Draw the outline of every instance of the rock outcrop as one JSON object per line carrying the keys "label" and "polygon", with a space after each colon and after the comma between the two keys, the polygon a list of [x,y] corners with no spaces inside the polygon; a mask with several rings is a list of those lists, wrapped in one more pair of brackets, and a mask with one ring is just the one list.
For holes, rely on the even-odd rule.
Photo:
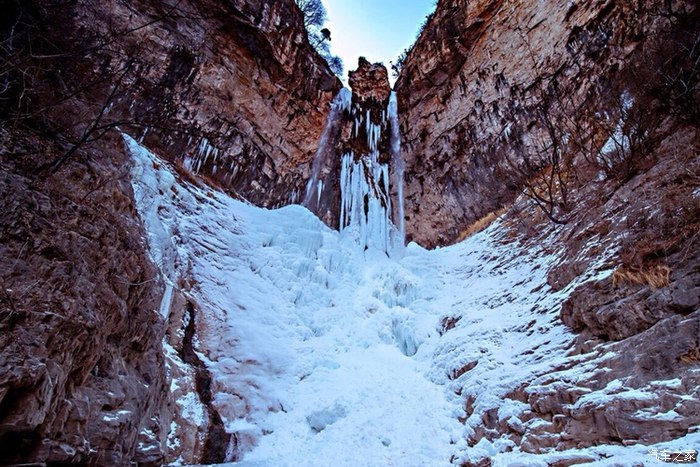
{"label": "rock outcrop", "polygon": [[[216,440],[215,414],[203,414],[201,427],[185,410],[199,407],[195,390],[204,373],[180,364],[186,359],[185,327],[186,284],[178,284],[170,308],[183,308],[169,315],[163,295],[162,264],[152,265],[144,230],[135,210],[129,172],[131,162],[117,130],[139,137],[157,153],[181,166],[182,177],[197,173],[209,182],[265,206],[292,202],[303,187],[331,99],[341,84],[307,41],[301,14],[292,0],[273,2],[248,1],[162,2],[138,0],[98,2],[3,2],[0,103],[0,179],[3,214],[0,259],[0,463],[85,463],[97,465],[160,465],[179,456],[184,462],[221,461],[227,440]],[[191,431],[177,440],[167,439],[173,420]],[[176,403],[175,396],[191,392],[195,399],[189,408]],[[162,345],[166,327],[169,331],[165,353]],[[171,378],[178,381],[171,396]]]}
{"label": "rock outcrop", "polygon": [[[0,463],[45,462],[69,463],[89,460],[95,464],[118,465],[137,458],[146,465],[162,460],[158,442],[169,422],[166,410],[167,386],[161,342],[164,324],[157,312],[163,285],[156,268],[151,264],[135,213],[128,181],[116,168],[126,163],[119,141],[112,137],[102,142],[106,150],[98,161],[79,153],[80,161],[69,163],[55,175],[39,180],[33,163],[51,155],[61,154],[62,149],[36,134],[6,135],[1,179],[4,214],[2,229],[0,311]],[[42,156],[16,157],[35,152],[38,144]]]}
{"label": "rock outcrop", "polygon": [[363,57],[360,57],[357,70],[349,72],[349,84],[355,97],[358,102],[368,102],[372,100],[384,104],[388,103],[391,89],[390,89],[387,70],[385,66],[381,64],[372,64]]}
{"label": "rock outcrop", "polygon": [[339,228],[353,231],[358,237],[360,244],[363,248],[373,247],[387,252],[391,249],[392,225],[392,218],[390,168],[392,160],[390,122],[388,118],[388,108],[391,90],[389,85],[387,70],[382,64],[371,64],[361,56],[357,69],[349,73],[349,83],[352,89],[352,99],[340,135],[341,158],[340,177],[340,199]]}

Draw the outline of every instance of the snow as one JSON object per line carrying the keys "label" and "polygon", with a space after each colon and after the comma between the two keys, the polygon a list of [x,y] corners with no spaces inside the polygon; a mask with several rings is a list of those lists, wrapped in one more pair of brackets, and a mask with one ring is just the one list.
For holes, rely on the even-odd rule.
{"label": "snow", "polygon": [[181,406],[182,413],[184,417],[199,426],[201,426],[207,421],[205,410],[198,398],[197,394],[193,393],[187,393],[182,398],[178,399],[176,403]]}
{"label": "snow", "polygon": [[[538,455],[523,453],[506,437],[490,441],[484,438],[471,448],[467,443],[489,409],[495,409],[497,418],[520,430],[544,421],[535,418],[524,424],[517,418],[529,405],[504,397],[527,382],[529,391],[545,390],[564,381],[575,384],[594,364],[566,355],[573,337],[558,317],[560,305],[574,285],[555,293],[546,286],[547,270],[558,259],[550,244],[524,245],[505,239],[500,221],[458,245],[428,251],[411,242],[399,255],[388,255],[371,242],[382,240],[367,233],[360,246],[351,234],[330,230],[304,207],[294,205],[275,210],[257,208],[210,189],[195,187],[174,178],[167,165],[125,134],[125,140],[135,160],[132,176],[139,212],[146,227],[154,259],[171,285],[191,283],[190,290],[179,290],[197,306],[197,351],[213,376],[214,403],[228,431],[240,439],[239,451],[231,454],[244,465],[451,465],[488,456],[494,465],[542,465],[573,456],[596,459],[597,465],[630,464],[649,460],[648,446],[607,446]],[[599,392],[583,391],[576,404],[599,403],[610,397],[648,397],[648,393],[627,388],[616,380]],[[698,445],[700,434],[694,433],[676,441],[652,446],[657,449],[684,449]],[[350,157],[343,160],[345,191],[356,190],[351,173],[357,163]],[[194,419],[204,415],[194,396],[177,401]],[[601,262],[579,280],[607,274]],[[465,399],[472,399],[472,414],[466,417]],[[454,328],[443,329],[445,318],[454,318]],[[342,208],[346,214],[357,208],[350,202]],[[549,376],[555,368],[566,368],[553,379]],[[366,222],[388,219],[384,213]],[[168,444],[175,446],[178,440],[168,437]],[[662,417],[674,418],[672,410]]]}

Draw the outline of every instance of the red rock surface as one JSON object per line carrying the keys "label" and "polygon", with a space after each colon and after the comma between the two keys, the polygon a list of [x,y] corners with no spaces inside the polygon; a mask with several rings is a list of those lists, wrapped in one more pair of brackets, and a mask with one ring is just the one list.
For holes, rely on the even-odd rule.
{"label": "red rock surface", "polygon": [[163,286],[159,274],[148,258],[145,241],[135,215],[128,178],[119,178],[118,166],[126,163],[119,140],[113,137],[103,142],[102,157],[97,161],[82,153],[54,176],[38,179],[32,163],[61,150],[37,134],[29,134],[21,138],[6,138],[4,147],[17,154],[39,148],[43,154],[18,161],[6,159],[0,181],[4,213],[0,254],[0,319],[0,462],[72,462],[89,459],[96,464],[115,465],[136,458],[159,461],[137,452],[138,434],[146,427],[157,429],[161,423],[169,423],[166,409],[167,386],[161,342],[164,326],[157,310]]}
{"label": "red rock surface", "polygon": [[[173,402],[179,393],[196,391],[195,372],[175,365],[186,351],[181,332],[185,303],[179,294],[173,304],[172,322],[164,323],[158,311],[163,291],[162,277],[147,253],[146,236],[136,215],[129,177],[130,162],[116,128],[138,137],[164,157],[181,164],[184,156],[202,156],[201,173],[211,182],[265,205],[289,202],[290,194],[303,186],[330,102],[341,84],[307,42],[300,13],[292,0],[271,3],[254,1],[156,2],[138,0],[97,2],[10,2],[0,26],[10,45],[1,52],[2,74],[0,195],[3,212],[0,246],[0,463],[41,462],[105,465],[156,465],[180,457],[184,462],[220,461],[221,441],[214,440],[215,426],[196,426]],[[181,430],[177,446],[167,443],[172,419]],[[162,344],[166,328],[175,352],[165,356]],[[170,376],[178,377],[179,387],[170,395]],[[203,161],[204,137],[211,148],[207,161]],[[210,152],[218,148],[216,161]]]}
{"label": "red rock surface", "polygon": [[357,70],[349,72],[349,84],[354,96],[359,102],[363,102],[371,100],[382,104],[385,108],[388,101],[391,89],[389,85],[388,75],[386,67],[382,63],[372,64],[362,57],[360,57]]}
{"label": "red rock surface", "polygon": [[180,2],[171,9],[157,2],[141,1],[128,4],[118,1],[96,3],[84,2],[74,8],[73,28],[109,35],[113,29],[134,31],[118,37],[116,44],[101,59],[113,68],[134,59],[137,72],[129,75],[129,85],[118,109],[128,118],[140,121],[138,126],[125,126],[124,130],[134,137],[145,136],[144,143],[167,159],[200,167],[198,172],[223,189],[266,207],[289,203],[292,193],[303,189],[332,98],[342,85],[307,41],[301,14],[292,1],[270,2],[243,0],[228,2],[214,0],[203,2]]}
{"label": "red rock surface", "polygon": [[[559,318],[576,333],[569,355],[579,357],[575,364],[539,374],[506,397],[530,405],[517,424],[499,421],[495,404],[485,415],[468,440],[469,445],[506,436],[524,451],[537,453],[608,444],[655,443],[683,436],[700,423],[697,369],[700,277],[698,266],[700,207],[697,196],[700,141],[697,88],[677,92],[662,68],[674,61],[674,73],[697,77],[689,63],[698,58],[681,44],[697,43],[698,6],[682,2],[671,9],[659,2],[609,2],[569,3],[442,0],[407,58],[397,84],[407,172],[406,197],[407,234],[427,246],[454,242],[468,225],[503,206],[510,208],[504,217],[514,234],[558,253],[561,261],[548,272],[552,292],[564,290],[585,271],[614,271],[612,276],[580,284],[564,303]],[[534,152],[547,132],[542,120],[551,122],[555,132],[567,128],[563,152],[572,151],[566,179],[568,209],[560,209],[564,225],[555,225],[521,193],[531,188],[536,172],[519,172],[517,161]],[[614,133],[591,130],[607,118],[617,123],[623,105],[646,133],[613,168],[599,161],[602,143]],[[673,409],[679,414],[671,420],[658,415]],[[467,420],[474,400],[465,399]],[[592,391],[605,397],[585,399]],[[670,379],[678,384],[659,384]]]}
{"label": "red rock surface", "polygon": [[[669,52],[653,52],[654,31],[675,29],[662,2],[591,2],[583,3],[486,0],[442,0],[408,56],[396,84],[406,163],[406,201],[407,235],[425,246],[453,243],[469,224],[513,201],[520,192],[524,175],[512,170],[513,161],[522,160],[522,152],[534,151],[543,124],[539,115],[542,96],[555,88],[570,104],[567,109],[581,125],[585,111],[612,111],[610,104],[601,101],[600,86],[614,85],[623,88],[636,77],[624,76],[624,71],[643,63],[652,63]],[[690,2],[674,5],[675,14],[693,8]],[[512,144],[516,139],[523,147]]]}

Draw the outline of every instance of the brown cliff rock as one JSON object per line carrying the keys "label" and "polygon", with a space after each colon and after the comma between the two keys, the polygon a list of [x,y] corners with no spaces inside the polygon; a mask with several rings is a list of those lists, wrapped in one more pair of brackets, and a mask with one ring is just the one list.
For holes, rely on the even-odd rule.
{"label": "brown cliff rock", "polygon": [[118,139],[104,140],[102,158],[97,161],[80,152],[80,161],[67,163],[58,174],[37,181],[34,167],[25,165],[61,150],[36,134],[5,139],[5,155],[27,153],[41,144],[41,155],[22,158],[20,163],[4,158],[1,203],[4,207],[0,269],[1,284],[0,313],[0,462],[88,462],[109,465],[121,464],[135,457],[141,431],[154,430],[148,447],[155,447],[155,456],[141,456],[144,464],[161,462],[158,433],[162,422],[169,423],[164,408],[168,396],[161,344],[163,324],[157,310],[162,290],[157,270],[149,261],[130,197],[131,187],[116,167],[125,163]]}
{"label": "brown cliff rock", "polygon": [[[603,102],[602,88],[620,79],[622,89],[635,77],[623,77],[625,68],[635,68],[635,63],[652,62],[650,41],[657,29],[672,30],[663,2],[606,2],[571,4],[553,1],[539,2],[535,8],[530,1],[505,2],[498,0],[442,0],[408,55],[396,85],[406,164],[406,211],[408,236],[429,247],[454,242],[468,225],[510,203],[522,192],[523,184],[533,173],[522,168],[523,158],[532,158],[548,146],[547,121],[574,121],[579,130],[586,126],[582,119],[587,109],[593,112],[613,111],[611,104]],[[676,15],[693,8],[688,2],[674,6]]]}
{"label": "brown cliff rock", "polygon": [[[697,337],[698,315],[700,205],[696,192],[700,168],[700,119],[694,109],[700,97],[697,87],[677,92],[662,70],[671,65],[677,74],[698,77],[691,64],[699,55],[689,52],[697,41],[698,8],[686,1],[670,6],[661,2],[618,2],[580,3],[441,0],[406,60],[397,84],[406,168],[406,213],[408,237],[428,246],[452,243],[464,228],[504,206],[513,207],[503,216],[512,237],[558,254],[559,263],[550,269],[547,282],[553,291],[569,294],[557,316],[575,332],[567,364],[541,373],[504,397],[529,404],[517,420],[497,420],[498,405],[481,406],[479,421],[472,420],[469,408],[483,403],[475,394],[465,394],[466,419],[470,425],[469,444],[507,438],[525,452],[540,453],[607,444],[655,443],[680,437],[698,425]],[[536,207],[532,190],[542,173],[561,177],[549,187],[555,192],[549,214],[559,223],[547,218],[545,206]],[[610,150],[615,132],[631,114],[646,136]],[[543,146],[555,147],[565,172],[546,164],[522,164],[542,152]],[[619,160],[606,161],[612,152]],[[601,130],[606,119],[613,123]]]}
{"label": "brown cliff rock", "polygon": [[[0,179],[3,214],[0,247],[0,463],[83,463],[97,465],[159,465],[180,455],[185,462],[222,461],[212,426],[197,426],[176,403],[177,395],[195,391],[197,372],[181,364],[184,357],[173,350],[163,351],[164,330],[183,328],[183,312],[173,313],[166,324],[158,311],[163,289],[161,275],[149,258],[143,228],[135,210],[129,176],[130,161],[116,128],[144,139],[150,147],[181,166],[183,176],[196,171],[212,182],[266,206],[289,202],[307,179],[309,166],[332,96],[341,85],[307,41],[300,13],[292,0],[271,3],[244,0],[168,3],[136,0],[99,2],[8,2],[0,28],[11,45],[0,53],[3,66],[0,111]],[[184,431],[181,439],[168,439],[172,419]],[[181,332],[170,333],[167,343],[182,349]],[[169,395],[170,378],[175,378],[177,388]],[[171,307],[185,307],[181,296]]]}
{"label": "brown cliff rock", "polygon": [[386,108],[391,90],[389,83],[387,69],[382,63],[372,64],[363,57],[359,57],[358,68],[354,71],[349,72],[349,84],[354,96],[358,102],[363,102],[372,100],[383,104]]}
{"label": "brown cliff rock", "polygon": [[128,34],[117,34],[114,49],[95,57],[100,66],[114,69],[133,62],[135,70],[127,74],[128,82],[119,103],[112,112],[120,112],[122,118],[138,124],[122,128],[134,137],[142,137],[147,146],[169,160],[175,161],[231,193],[266,207],[289,203],[303,189],[332,98],[341,87],[340,81],[331,73],[323,60],[308,43],[301,13],[293,1],[267,2],[244,0],[229,2],[213,0],[204,2],[181,2],[171,8],[146,0],[129,5],[119,1],[96,4],[85,2],[75,6],[71,28],[90,31],[99,38],[114,35],[114,30],[128,30]]}

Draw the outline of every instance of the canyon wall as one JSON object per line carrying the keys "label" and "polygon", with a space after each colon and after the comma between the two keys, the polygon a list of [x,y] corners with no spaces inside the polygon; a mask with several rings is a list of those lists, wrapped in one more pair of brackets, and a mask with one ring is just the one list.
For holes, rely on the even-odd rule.
{"label": "canyon wall", "polygon": [[[223,461],[214,413],[198,427],[173,399],[185,391],[195,396],[206,370],[181,364],[200,365],[192,356],[193,331],[185,325],[195,314],[186,312],[186,284],[177,284],[171,306],[163,305],[163,266],[148,252],[145,233],[136,213],[130,179],[130,159],[118,130],[140,138],[156,152],[181,167],[181,176],[196,172],[211,183],[266,206],[288,202],[304,185],[330,102],[340,83],[307,41],[301,14],[292,0],[273,2],[244,1],[160,2],[138,1],[3,2],[0,103],[0,179],[3,216],[0,250],[0,463],[47,462],[121,465],[134,461],[150,466],[179,457],[183,462]],[[193,430],[175,443],[167,438],[173,420]],[[171,378],[178,377],[182,387],[171,388]],[[162,348],[167,329],[168,352]]]}
{"label": "canyon wall", "polygon": [[[0,0],[2,33],[0,181],[4,216],[0,244],[0,463],[37,462],[156,465],[177,458],[186,463],[221,461],[236,440],[225,435],[212,405],[206,368],[196,352],[197,304],[189,299],[187,278],[169,283],[167,263],[147,249],[145,233],[135,211],[129,170],[132,163],[118,130],[132,136],[178,168],[178,176],[216,187],[266,207],[301,201],[330,106],[341,84],[307,42],[300,13],[292,1],[190,1],[20,2]],[[576,334],[570,352],[583,363],[577,380],[566,380],[566,368],[549,368],[503,397],[530,407],[521,421],[498,419],[498,409],[463,387],[464,421],[474,428],[468,444],[505,437],[530,452],[611,443],[653,442],[684,434],[698,424],[698,386],[700,281],[697,232],[700,227],[697,43],[698,11],[691,2],[442,0],[408,56],[397,84],[406,171],[406,236],[428,247],[450,243],[466,235],[475,221],[506,208],[505,221],[517,241],[542,243],[560,255],[560,262],[548,275],[552,293],[566,289],[583,270],[615,270],[604,279],[591,279],[572,292],[559,316]],[[382,164],[392,157],[384,111],[390,98],[383,71],[366,63],[364,73],[376,74],[380,96],[355,97],[370,109],[361,130],[352,111],[343,112],[336,149],[361,155],[376,152]],[[586,392],[603,390],[616,377],[638,391],[664,395],[661,400],[619,397],[612,403],[572,406]],[[330,226],[340,219],[339,158],[330,162],[318,212]],[[669,423],[654,416],[674,408],[681,417]],[[374,152],[368,127],[383,130]],[[656,388],[654,381],[678,379],[672,387]],[[187,408],[176,401],[189,395],[195,398]],[[185,411],[201,410],[201,424]],[[155,200],[159,186],[144,186]]]}
{"label": "canyon wall", "polygon": [[98,5],[86,4],[77,9],[76,26],[96,30],[99,37],[116,37],[117,51],[111,47],[96,57],[101,66],[116,69],[133,66],[135,73],[127,72],[123,83],[124,97],[119,100],[123,112],[135,125],[124,124],[121,128],[167,159],[174,161],[225,190],[265,207],[297,201],[309,173],[311,161],[333,97],[342,85],[309,44],[300,11],[292,1],[276,2],[239,1],[235,2],[179,2],[169,6],[146,1],[125,3],[114,1]]}
{"label": "canyon wall", "polygon": [[[592,114],[619,115],[619,98],[626,88],[639,88],[644,80],[665,81],[665,76],[652,70],[681,46],[692,48],[695,30],[692,17],[697,15],[691,3],[608,1],[582,3],[550,0],[542,2],[491,0],[441,0],[407,57],[396,85],[407,169],[406,204],[407,235],[425,246],[455,242],[466,227],[487,214],[511,203],[523,190],[523,182],[532,175],[531,167],[523,167],[524,155],[542,152],[591,126],[586,120],[604,120]],[[560,122],[561,135],[549,135],[549,123]]]}
{"label": "canyon wall", "polygon": [[[501,216],[514,241],[543,245],[560,260],[549,272],[550,293],[571,293],[557,316],[577,334],[568,353],[578,362],[544,370],[496,402],[480,400],[479,392],[468,386],[458,389],[465,401],[464,423],[469,427],[469,447],[484,441],[510,443],[532,453],[609,444],[653,443],[686,435],[699,423],[697,366],[700,349],[700,282],[698,249],[700,160],[698,46],[700,40],[698,7],[690,2],[441,0],[406,58],[397,84],[406,168],[406,221],[408,238],[428,246],[452,243]],[[516,420],[500,416],[499,406],[510,403],[525,404],[526,412]],[[612,395],[609,400],[588,401],[584,396],[598,390]],[[463,465],[490,465],[487,457],[465,460]],[[674,380],[669,387],[657,385],[660,380]],[[571,290],[574,279],[585,282]]]}

